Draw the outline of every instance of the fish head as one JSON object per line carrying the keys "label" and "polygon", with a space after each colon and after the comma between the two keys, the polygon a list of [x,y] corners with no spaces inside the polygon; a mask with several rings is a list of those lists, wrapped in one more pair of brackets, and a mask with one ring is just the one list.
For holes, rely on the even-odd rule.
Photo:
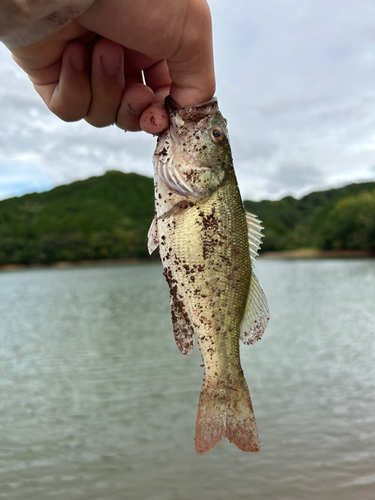
{"label": "fish head", "polygon": [[218,103],[216,98],[202,104],[189,106],[181,108],[168,96],[166,99],[166,108],[170,118],[170,129],[171,137],[178,149],[179,156],[186,163],[195,163],[200,166],[205,167],[210,167],[225,166],[231,156],[227,126],[227,122],[218,109]]}
{"label": "fish head", "polygon": [[215,98],[203,104],[187,106],[182,109],[169,95],[165,102],[170,121],[170,127],[159,139],[154,158],[155,173],[167,184],[168,188],[182,196],[196,198],[200,198],[208,196],[218,189],[223,182],[229,172],[233,172],[232,160],[226,121],[219,111],[217,102]]}

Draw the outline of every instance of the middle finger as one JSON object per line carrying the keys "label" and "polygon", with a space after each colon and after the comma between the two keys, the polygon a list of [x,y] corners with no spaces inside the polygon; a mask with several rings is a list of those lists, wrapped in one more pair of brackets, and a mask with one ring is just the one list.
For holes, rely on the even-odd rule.
{"label": "middle finger", "polygon": [[117,111],[120,105],[125,86],[124,67],[124,56],[123,49],[119,44],[105,39],[100,39],[96,44],[93,50],[92,57],[91,77],[92,93],[92,98],[89,110],[85,120],[92,125],[98,127],[104,127],[110,125],[116,121]]}

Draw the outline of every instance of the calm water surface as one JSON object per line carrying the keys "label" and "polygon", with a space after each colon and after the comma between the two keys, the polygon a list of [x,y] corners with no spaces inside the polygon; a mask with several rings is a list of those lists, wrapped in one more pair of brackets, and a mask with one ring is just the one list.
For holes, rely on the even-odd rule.
{"label": "calm water surface", "polygon": [[256,270],[270,302],[271,321],[262,341],[253,346],[241,346],[241,356],[255,411],[262,448],[261,455],[245,454],[225,439],[206,455],[195,455],[193,438],[198,398],[203,375],[198,348],[188,357],[181,356],[174,342],[170,317],[168,292],[159,264],[55,270],[35,270],[0,274],[0,499],[19,500],[71,499],[136,500],[244,499],[269,500],[374,500],[375,490],[375,260],[268,261],[260,260]]}

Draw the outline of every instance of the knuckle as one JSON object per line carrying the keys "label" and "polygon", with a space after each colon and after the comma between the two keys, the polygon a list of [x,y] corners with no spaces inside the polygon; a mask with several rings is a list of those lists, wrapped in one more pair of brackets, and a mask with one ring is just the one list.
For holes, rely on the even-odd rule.
{"label": "knuckle", "polygon": [[117,127],[125,131],[134,132],[141,131],[141,128],[138,123],[136,126],[136,124],[128,123],[130,124],[125,124],[117,121],[116,123],[115,123]]}
{"label": "knuckle", "polygon": [[52,113],[53,113],[62,120],[66,122],[72,122],[77,121],[83,118],[84,114],[80,113],[75,110],[70,110],[65,108],[61,106],[58,106],[50,105],[49,108]]}
{"label": "knuckle", "polygon": [[86,115],[88,116],[84,117],[85,121],[92,126],[97,128],[101,128],[106,127],[113,124],[113,120],[108,119],[104,119],[98,116],[94,116]]}
{"label": "knuckle", "polygon": [[123,130],[128,131],[136,132],[141,130],[139,117],[133,116],[134,115],[130,115],[126,117],[122,116],[118,117],[115,123],[117,127]]}

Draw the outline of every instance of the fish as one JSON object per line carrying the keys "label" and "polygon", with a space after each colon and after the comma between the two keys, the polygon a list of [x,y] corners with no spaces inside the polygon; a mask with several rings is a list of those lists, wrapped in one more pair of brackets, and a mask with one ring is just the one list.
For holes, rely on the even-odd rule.
{"label": "fish", "polygon": [[258,433],[249,391],[240,362],[239,340],[246,344],[252,344],[261,338],[269,318],[269,310],[266,297],[253,271],[255,258],[261,243],[262,227],[256,216],[245,212],[235,175],[226,121],[220,113],[216,97],[203,104],[180,107],[169,95],[164,102],[171,125],[158,138],[153,160],[154,174],[155,214],[148,233],[148,250],[150,254],[158,248],[165,278],[169,286],[173,329],[176,344],[182,354],[187,355],[193,350],[195,338],[200,348],[204,366],[204,379],[199,398],[194,441],[197,455],[208,452],[224,437],[244,451],[258,453],[260,449]]}

